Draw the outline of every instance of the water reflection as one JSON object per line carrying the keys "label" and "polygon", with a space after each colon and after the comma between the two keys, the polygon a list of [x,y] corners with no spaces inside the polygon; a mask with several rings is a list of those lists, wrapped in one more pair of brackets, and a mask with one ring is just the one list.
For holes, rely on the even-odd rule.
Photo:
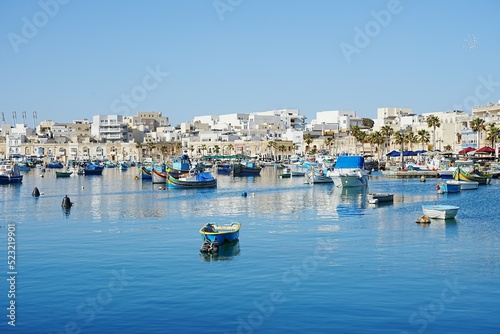
{"label": "water reflection", "polygon": [[200,253],[200,258],[204,261],[208,262],[219,261],[226,261],[231,260],[240,253],[239,240],[236,240],[232,242],[225,243],[219,246],[219,251],[216,253]]}

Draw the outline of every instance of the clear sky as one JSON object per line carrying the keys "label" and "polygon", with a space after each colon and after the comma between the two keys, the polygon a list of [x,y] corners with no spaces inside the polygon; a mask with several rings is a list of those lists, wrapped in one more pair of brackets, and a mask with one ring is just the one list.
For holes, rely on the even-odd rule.
{"label": "clear sky", "polygon": [[355,110],[360,117],[376,118],[377,107],[408,107],[419,113],[460,109],[470,113],[472,105],[500,101],[500,27],[498,20],[500,1],[424,0],[357,1],[353,0],[149,0],[142,1],[112,0],[0,0],[0,111],[5,113],[6,123],[12,123],[12,112],[16,111],[19,124],[22,111],[27,111],[28,125],[33,125],[32,112],[37,111],[38,122],[49,119],[60,123],[105,114],[135,115],[138,111],[161,111],[175,125],[201,115],[256,112],[280,108],[296,108],[311,121],[319,110]]}

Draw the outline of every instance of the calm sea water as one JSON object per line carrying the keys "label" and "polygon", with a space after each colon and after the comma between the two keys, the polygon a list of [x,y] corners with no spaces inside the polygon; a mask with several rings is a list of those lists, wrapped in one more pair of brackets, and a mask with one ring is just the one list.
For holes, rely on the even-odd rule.
{"label": "calm sea water", "polygon": [[[138,170],[133,168],[125,172],[108,168],[102,176],[78,176],[59,180],[51,170],[42,178],[38,169],[25,174],[23,185],[0,185],[1,211],[0,245],[4,276],[0,288],[0,301],[3,310],[0,331],[22,333],[498,333],[500,329],[500,225],[498,201],[500,186],[497,180],[477,190],[441,195],[435,193],[436,180],[395,180],[372,175],[367,189],[339,189],[330,184],[307,186],[301,178],[279,179],[272,168],[266,168],[260,177],[236,178],[220,175],[217,190],[160,190],[149,181],[133,180]],[[208,221],[223,223],[238,221],[242,223],[239,243],[221,249],[218,256],[200,255],[202,241],[197,230]],[[422,203],[451,204],[461,206],[455,221],[435,221],[424,227],[414,222],[422,213]],[[9,225],[15,225],[16,260],[15,297],[9,296],[8,239]],[[394,204],[369,205],[366,192],[392,192],[396,194]],[[75,203],[69,212],[64,212],[60,205],[65,194]],[[15,300],[15,327],[9,325],[9,303]],[[38,198],[30,196],[35,185],[44,194]]]}

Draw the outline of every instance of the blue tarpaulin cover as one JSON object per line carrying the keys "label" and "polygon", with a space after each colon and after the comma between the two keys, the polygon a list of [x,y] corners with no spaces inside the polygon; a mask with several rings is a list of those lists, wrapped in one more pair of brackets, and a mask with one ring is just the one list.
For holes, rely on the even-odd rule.
{"label": "blue tarpaulin cover", "polygon": [[338,158],[335,165],[335,168],[363,168],[364,166],[364,157],[360,156],[338,156]]}
{"label": "blue tarpaulin cover", "polygon": [[203,172],[196,175],[196,180],[199,181],[209,181],[214,179],[213,175],[209,172]]}

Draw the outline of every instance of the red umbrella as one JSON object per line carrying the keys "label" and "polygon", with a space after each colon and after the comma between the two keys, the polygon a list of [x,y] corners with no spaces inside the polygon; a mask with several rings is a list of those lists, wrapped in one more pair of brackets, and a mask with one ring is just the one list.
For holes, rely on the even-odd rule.
{"label": "red umbrella", "polygon": [[459,151],[459,154],[466,154],[472,151],[474,151],[476,150],[472,147],[468,147]]}
{"label": "red umbrella", "polygon": [[475,153],[494,153],[495,151],[494,149],[488,146],[485,146],[481,148],[476,151]]}

